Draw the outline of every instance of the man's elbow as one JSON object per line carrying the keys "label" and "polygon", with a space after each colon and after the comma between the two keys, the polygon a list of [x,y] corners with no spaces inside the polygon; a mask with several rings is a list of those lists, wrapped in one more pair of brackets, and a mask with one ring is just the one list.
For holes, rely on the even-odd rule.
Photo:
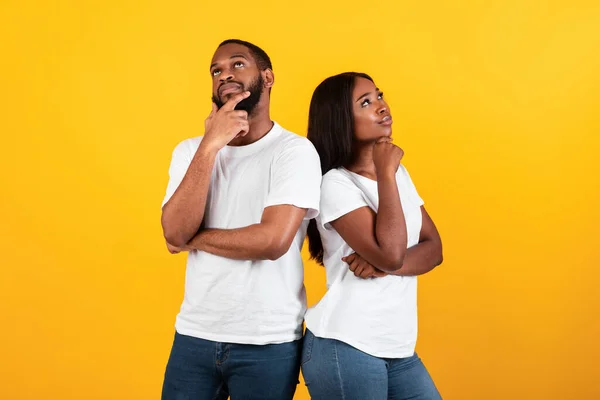
{"label": "man's elbow", "polygon": [[291,241],[284,238],[273,238],[268,244],[265,249],[265,258],[269,260],[274,261],[280,258],[287,253],[291,245]]}
{"label": "man's elbow", "polygon": [[181,247],[186,246],[187,242],[184,237],[176,232],[169,231],[165,229],[163,233],[163,235],[167,243],[171,244],[173,246],[177,247]]}
{"label": "man's elbow", "polygon": [[180,230],[174,228],[172,224],[170,224],[163,218],[162,222],[163,234],[164,238],[166,242],[176,247],[182,247],[187,244],[188,238],[185,237]]}

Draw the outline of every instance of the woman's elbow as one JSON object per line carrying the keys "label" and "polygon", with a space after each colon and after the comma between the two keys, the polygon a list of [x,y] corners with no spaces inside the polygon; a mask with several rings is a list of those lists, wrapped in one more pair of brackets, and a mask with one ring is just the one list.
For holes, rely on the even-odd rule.
{"label": "woman's elbow", "polygon": [[443,262],[443,256],[442,252],[440,252],[438,257],[437,262],[435,266],[438,266],[442,264]]}
{"label": "woman's elbow", "polygon": [[436,267],[442,264],[443,262],[443,250],[441,240],[439,240],[437,241],[436,252],[436,261],[434,267]]}
{"label": "woman's elbow", "polygon": [[380,269],[387,272],[396,272],[402,268],[404,262],[405,252],[402,253],[391,255],[387,257],[379,268]]}

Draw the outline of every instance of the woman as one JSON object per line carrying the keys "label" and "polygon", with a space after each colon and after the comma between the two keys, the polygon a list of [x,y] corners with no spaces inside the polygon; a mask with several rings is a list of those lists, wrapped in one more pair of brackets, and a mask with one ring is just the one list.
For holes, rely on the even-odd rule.
{"label": "woman", "polygon": [[433,222],[427,213],[406,169],[400,163],[404,152],[391,142],[392,118],[384,97],[368,75],[360,73],[344,73],[326,79],[316,88],[310,104],[308,136],[319,154],[324,175],[321,190],[321,210],[318,218],[310,223],[308,231],[310,255],[326,267],[328,291],[317,305],[307,311],[302,363],[303,376],[313,400],[350,399],[362,400],[373,399],[441,399],[440,395],[424,365],[414,351],[417,333],[416,276],[428,272],[442,262],[441,240]]}

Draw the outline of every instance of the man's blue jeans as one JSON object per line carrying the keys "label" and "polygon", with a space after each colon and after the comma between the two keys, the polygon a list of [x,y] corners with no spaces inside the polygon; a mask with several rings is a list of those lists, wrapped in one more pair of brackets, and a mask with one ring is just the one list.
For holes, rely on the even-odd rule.
{"label": "man's blue jeans", "polygon": [[225,400],[230,396],[232,400],[291,400],[295,392],[299,375],[302,340],[280,344],[260,345],[253,345],[213,342],[176,333],[165,374],[162,393],[162,400]]}

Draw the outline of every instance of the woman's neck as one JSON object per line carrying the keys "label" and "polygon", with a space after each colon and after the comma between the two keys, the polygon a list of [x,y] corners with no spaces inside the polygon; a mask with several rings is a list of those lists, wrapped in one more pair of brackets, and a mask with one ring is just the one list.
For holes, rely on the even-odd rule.
{"label": "woman's neck", "polygon": [[371,141],[367,143],[359,144],[355,145],[352,152],[354,156],[353,155],[352,161],[345,167],[350,171],[371,179],[376,180],[376,174],[375,165],[373,159],[373,151],[374,145]]}

